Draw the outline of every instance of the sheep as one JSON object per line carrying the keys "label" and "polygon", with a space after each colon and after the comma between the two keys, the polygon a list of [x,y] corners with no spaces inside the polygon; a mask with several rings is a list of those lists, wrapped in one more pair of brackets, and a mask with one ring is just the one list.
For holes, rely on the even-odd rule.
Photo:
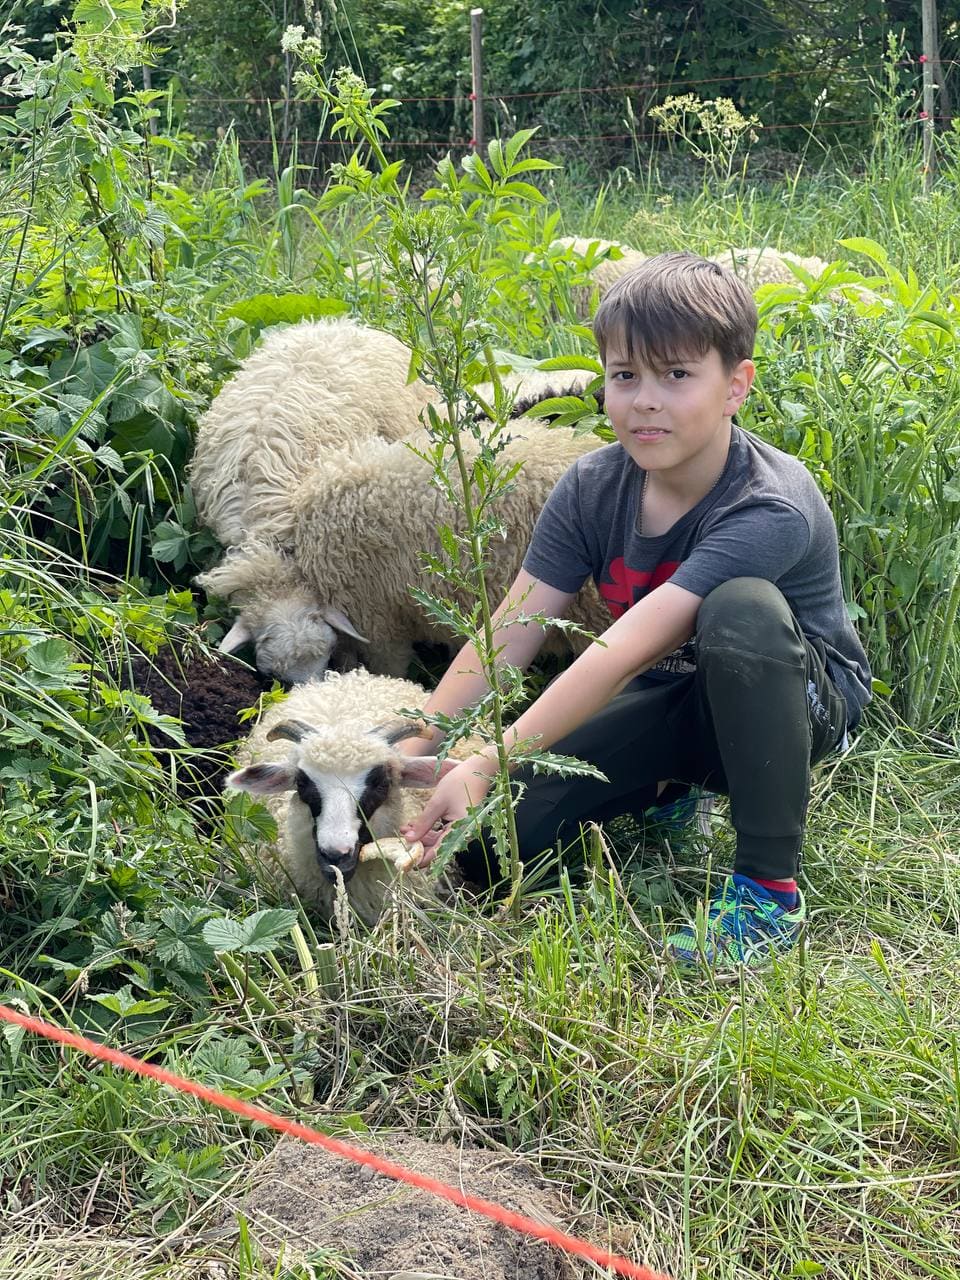
{"label": "sheep", "polygon": [[[286,683],[297,683],[322,674],[334,654],[336,667],[347,670],[365,656],[361,648],[368,640],[339,606],[318,591],[290,550],[271,540],[253,536],[230,550],[219,564],[196,579],[209,595],[229,599],[237,611],[234,622],[220,642],[221,651],[233,652],[250,642],[255,645],[257,669]],[[504,381],[525,408],[548,394],[577,394],[594,376],[584,371],[543,372],[535,369],[504,375]],[[547,460],[559,448],[556,465],[550,471],[556,480],[566,462],[599,442],[592,437],[571,449],[571,434],[565,431],[536,436],[545,447]],[[394,449],[384,456],[372,444],[347,451],[351,459],[359,452],[407,472],[415,467],[427,487],[429,471],[421,461],[404,457]],[[409,539],[410,516],[390,500],[387,510],[392,513],[393,525],[388,539]],[[527,524],[514,535],[524,544],[533,528],[533,503],[544,501],[549,488],[540,477]],[[350,535],[345,535],[342,544],[331,549],[331,565],[349,565]],[[340,451],[332,451],[320,465],[333,474],[341,466]],[[477,389],[489,403],[494,398],[491,384]],[[520,433],[531,431],[531,421],[513,424]],[[387,669],[403,675],[399,657]],[[422,448],[430,447],[426,435],[421,433],[416,442]],[[292,510],[287,520],[292,528],[296,522]],[[436,525],[424,538],[436,538]],[[407,641],[396,649],[409,653]],[[522,476],[517,483],[523,488],[529,482]],[[375,465],[364,469],[375,474]]]}
{"label": "sheep", "polygon": [[[595,262],[590,271],[590,277],[601,297],[626,273],[646,261],[646,255],[622,243],[595,238],[573,237],[567,236],[554,239],[551,244],[570,250],[579,257],[586,257],[593,246],[594,254],[603,253],[608,255]],[[575,304],[578,315],[589,320],[592,289],[574,289]],[[622,256],[615,258],[609,256],[609,250],[618,250]]]}
{"label": "sheep", "polygon": [[713,256],[710,260],[740,276],[752,291],[764,284],[796,284],[799,278],[789,264],[793,264],[814,277],[819,277],[826,270],[828,263],[816,256],[802,257],[788,251],[780,251],[767,246],[761,248],[729,249]]}
{"label": "sheep", "polygon": [[305,468],[325,452],[356,439],[378,436],[394,441],[417,429],[420,412],[436,394],[421,381],[407,382],[411,353],[395,338],[346,318],[332,320],[310,321],[268,331],[260,347],[242,365],[220,391],[201,420],[189,474],[200,522],[210,528],[224,546],[237,546],[254,536],[284,544],[292,539],[290,492],[297,486]]}
{"label": "sheep", "polygon": [[[262,798],[276,821],[279,835],[274,855],[287,882],[304,902],[329,920],[334,914],[338,874],[342,875],[352,908],[369,927],[376,923],[400,869],[387,858],[363,860],[362,848],[371,841],[397,839],[401,827],[423,809],[425,794],[456,761],[439,768],[435,757],[406,757],[396,750],[397,742],[420,731],[420,724],[401,717],[400,711],[419,711],[429,695],[413,682],[356,671],[301,684],[267,710],[237,753],[240,767],[227,778],[226,786]],[[419,895],[430,896],[430,882],[421,872],[411,871],[408,880]],[[479,747],[475,739],[456,743],[456,755],[463,759]]]}
{"label": "sheep", "polygon": [[234,621],[218,645],[221,652],[232,653],[249,643],[255,646],[255,666],[260,673],[288,684],[297,684],[322,674],[336,645],[339,666],[344,669],[357,664],[358,652],[354,643],[367,643],[342,612],[321,602],[290,553],[273,543],[250,539],[242,545],[231,549],[219,564],[196,579],[209,595],[229,599],[238,611]]}
{"label": "sheep", "polygon": [[[421,554],[443,557],[440,526],[463,530],[463,519],[434,482],[432,466],[402,444],[377,441],[339,451],[333,464],[318,464],[299,489],[294,556],[317,601],[334,610],[369,642],[364,661],[371,670],[392,675],[402,675],[409,665],[414,641],[450,642],[451,634],[431,621],[409,592],[409,585],[429,586]],[[512,488],[495,502],[495,510],[506,536],[489,541],[486,557],[487,589],[498,600],[517,574],[537,516],[558,478],[574,461],[600,444],[599,439],[525,420],[510,423],[511,439],[500,456],[501,465],[524,464]],[[570,616],[594,633],[609,626],[609,615],[591,583],[578,596]],[[451,597],[462,611],[474,605],[469,593],[446,583],[439,593]],[[330,657],[318,645],[315,654],[318,675]]]}

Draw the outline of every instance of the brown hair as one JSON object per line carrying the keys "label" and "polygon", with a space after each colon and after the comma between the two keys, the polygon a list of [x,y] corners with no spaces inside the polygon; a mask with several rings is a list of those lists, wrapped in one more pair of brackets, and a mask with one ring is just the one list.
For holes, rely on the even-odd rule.
{"label": "brown hair", "polygon": [[593,330],[603,360],[608,342],[623,338],[630,358],[640,357],[645,363],[665,365],[680,357],[704,357],[711,348],[717,350],[727,371],[752,356],[758,322],[757,308],[751,293],[734,273],[700,256],[685,251],[665,253],[650,258],[621,277],[604,296],[594,317]]}

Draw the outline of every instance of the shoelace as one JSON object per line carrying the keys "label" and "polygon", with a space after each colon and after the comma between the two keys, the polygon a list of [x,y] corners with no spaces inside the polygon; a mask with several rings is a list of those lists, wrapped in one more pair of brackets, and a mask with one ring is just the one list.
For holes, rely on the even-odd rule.
{"label": "shoelace", "polygon": [[734,883],[731,878],[725,885],[720,895],[712,901],[707,917],[711,924],[719,920],[719,930],[740,943],[755,941],[765,936],[764,930],[757,925],[754,916],[759,910],[771,923],[776,924],[776,916],[768,916],[764,910],[769,905],[777,905],[760,899],[745,885]]}

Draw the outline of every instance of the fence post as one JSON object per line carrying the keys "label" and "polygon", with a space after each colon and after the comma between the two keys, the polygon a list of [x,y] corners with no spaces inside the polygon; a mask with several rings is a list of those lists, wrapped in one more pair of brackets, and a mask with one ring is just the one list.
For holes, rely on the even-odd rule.
{"label": "fence post", "polygon": [[481,152],[484,146],[483,115],[482,37],[483,9],[475,8],[470,10],[471,32],[472,100],[473,107],[472,118],[473,135],[471,140],[474,152]]}
{"label": "fence post", "polygon": [[935,95],[934,70],[938,62],[936,0],[922,0],[923,89],[923,188],[926,193],[932,189],[935,164]]}

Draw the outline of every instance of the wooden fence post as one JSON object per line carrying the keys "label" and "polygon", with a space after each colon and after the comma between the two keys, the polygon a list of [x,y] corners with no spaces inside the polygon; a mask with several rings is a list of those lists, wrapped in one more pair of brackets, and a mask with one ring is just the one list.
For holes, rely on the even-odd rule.
{"label": "wooden fence post", "polygon": [[936,0],[922,0],[923,89],[923,186],[925,193],[932,189],[936,161],[935,148],[935,94],[934,71],[938,61]]}
{"label": "wooden fence post", "polygon": [[475,152],[481,152],[484,147],[482,54],[482,35],[483,9],[475,8],[470,10],[471,30],[472,97],[473,108],[472,117],[473,136],[472,147]]}

